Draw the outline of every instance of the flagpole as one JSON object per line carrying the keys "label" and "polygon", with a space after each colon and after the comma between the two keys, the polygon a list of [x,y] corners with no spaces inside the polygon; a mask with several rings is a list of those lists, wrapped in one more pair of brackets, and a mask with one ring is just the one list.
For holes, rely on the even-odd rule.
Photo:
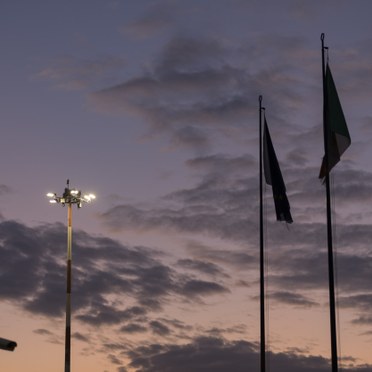
{"label": "flagpole", "polygon": [[262,142],[262,112],[264,109],[262,106],[262,97],[260,94],[259,99],[259,182],[260,194],[260,213],[259,211],[260,219],[260,372],[266,372],[266,362],[265,332],[265,298],[264,275],[264,240],[263,217],[263,175]]}
{"label": "flagpole", "polygon": [[329,143],[328,139],[329,133],[326,123],[327,102],[326,98],[327,94],[327,89],[325,75],[325,55],[324,51],[329,48],[324,46],[324,33],[321,34],[322,52],[322,71],[323,93],[323,124],[324,140],[326,175],[325,174],[326,196],[327,229],[328,257],[329,292],[330,316],[331,346],[331,350],[332,372],[338,372],[337,340],[336,318],[335,301],[334,265],[333,262],[333,250],[332,227],[331,204],[330,181],[328,145]]}

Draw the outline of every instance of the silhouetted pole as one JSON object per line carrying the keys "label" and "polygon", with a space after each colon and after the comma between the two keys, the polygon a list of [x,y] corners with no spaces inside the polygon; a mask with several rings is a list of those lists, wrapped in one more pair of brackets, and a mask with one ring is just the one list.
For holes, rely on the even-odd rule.
{"label": "silhouetted pole", "polygon": [[71,284],[72,280],[71,276],[72,260],[72,204],[68,202],[67,207],[68,214],[67,221],[68,219],[67,232],[67,275],[66,298],[66,319],[65,342],[65,372],[70,372],[71,358]]}
{"label": "silhouetted pole", "polygon": [[84,202],[89,203],[96,198],[94,194],[87,194],[82,196],[80,190],[70,189],[69,180],[67,180],[67,185],[62,196],[57,196],[57,193],[48,193],[47,195],[50,199],[50,203],[57,203],[63,206],[67,205],[67,274],[66,297],[66,318],[65,341],[65,372],[70,372],[71,368],[71,303],[72,269],[72,205],[76,204],[79,209]]}
{"label": "silhouetted pole", "polygon": [[260,227],[260,372],[266,372],[266,357],[265,334],[265,297],[264,274],[264,248],[263,207],[263,170],[262,147],[262,110],[265,110],[262,106],[262,97],[260,94],[259,99],[259,190],[260,188],[259,197],[260,207],[259,211]]}
{"label": "silhouetted pole", "polygon": [[329,48],[324,46],[324,33],[321,34],[322,52],[322,70],[323,92],[323,123],[324,141],[325,157],[326,173],[325,177],[326,193],[327,232],[328,254],[329,295],[330,313],[331,350],[332,372],[338,372],[337,340],[336,318],[335,299],[334,269],[333,258],[332,220],[331,215],[331,202],[329,172],[328,140],[329,132],[326,121],[327,103],[327,90],[325,74],[325,55],[324,51]]}

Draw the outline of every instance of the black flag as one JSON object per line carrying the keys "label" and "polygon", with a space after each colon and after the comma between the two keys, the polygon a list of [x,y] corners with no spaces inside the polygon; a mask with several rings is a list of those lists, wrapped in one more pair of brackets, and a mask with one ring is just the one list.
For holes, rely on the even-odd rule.
{"label": "black flag", "polygon": [[280,221],[284,221],[288,223],[292,223],[293,222],[290,211],[290,207],[288,199],[286,194],[286,190],[285,186],[279,165],[274,149],[271,139],[266,120],[265,118],[264,126],[263,141],[263,149],[264,171],[266,183],[272,186],[273,196],[275,205],[277,220]]}

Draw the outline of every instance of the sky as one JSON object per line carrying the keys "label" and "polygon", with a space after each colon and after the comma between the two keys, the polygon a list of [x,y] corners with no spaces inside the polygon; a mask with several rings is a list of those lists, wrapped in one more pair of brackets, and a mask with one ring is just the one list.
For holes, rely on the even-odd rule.
{"label": "sky", "polygon": [[339,1],[147,0],[77,0],[73,2],[3,0],[0,15],[1,75],[0,126],[0,177],[0,337],[18,342],[15,352],[0,351],[0,368],[7,371],[52,372],[63,369],[64,357],[67,209],[47,203],[46,192],[62,194],[68,178],[72,187],[97,194],[95,202],[73,211],[72,284],[72,370],[82,372],[198,372],[257,371],[259,367],[259,284],[258,97],[262,95],[268,125],[285,181],[294,224],[277,223],[270,186],[265,186],[265,216],[267,361],[272,372],[321,372],[330,370],[330,356],[325,201],[325,189],[318,177],[323,151],[322,116],[321,33],[325,34],[328,58],[351,137],[351,145],[332,172],[333,211],[337,292],[337,317],[340,366],[346,372],[371,372],[372,310],[371,192],[372,88],[372,4],[369,0]]}

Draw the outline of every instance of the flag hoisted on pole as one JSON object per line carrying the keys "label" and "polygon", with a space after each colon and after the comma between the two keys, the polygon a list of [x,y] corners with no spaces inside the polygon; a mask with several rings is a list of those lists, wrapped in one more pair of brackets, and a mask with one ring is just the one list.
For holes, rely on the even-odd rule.
{"label": "flag hoisted on pole", "polygon": [[272,186],[273,195],[277,219],[277,221],[284,221],[288,223],[292,223],[293,221],[290,211],[290,207],[288,199],[286,193],[286,189],[278,162],[272,142],[266,120],[266,116],[264,119],[263,148],[264,171],[266,183]]}
{"label": "flag hoisted on pole", "polygon": [[321,34],[322,52],[322,70],[323,92],[323,122],[324,144],[325,154],[322,163],[319,178],[324,178],[326,189],[327,231],[328,255],[329,296],[330,320],[331,348],[331,352],[332,372],[338,372],[337,336],[335,298],[335,285],[334,274],[333,251],[332,222],[330,185],[330,170],[340,161],[340,157],[350,145],[351,141],[342,109],[335,86],[328,63],[325,67],[325,60],[324,51],[329,48],[324,46],[324,34]]}
{"label": "flag hoisted on pole", "polygon": [[327,131],[328,163],[327,165],[324,156],[320,171],[319,178],[323,179],[339,161],[341,156],[351,144],[351,140],[344,115],[330,69],[329,64],[327,63],[325,76],[324,103],[324,115],[325,125],[324,129]]}
{"label": "flag hoisted on pole", "polygon": [[259,198],[260,204],[259,208],[260,244],[260,372],[266,372],[266,352],[265,329],[265,274],[264,234],[263,205],[263,172],[265,176],[266,183],[272,186],[275,206],[277,219],[279,221],[285,221],[291,224],[293,221],[291,216],[289,203],[286,194],[286,190],[282,175],[280,170],[278,161],[274,150],[265,117],[264,118],[264,129],[262,129],[262,113],[265,109],[262,105],[262,96],[259,96]]}

